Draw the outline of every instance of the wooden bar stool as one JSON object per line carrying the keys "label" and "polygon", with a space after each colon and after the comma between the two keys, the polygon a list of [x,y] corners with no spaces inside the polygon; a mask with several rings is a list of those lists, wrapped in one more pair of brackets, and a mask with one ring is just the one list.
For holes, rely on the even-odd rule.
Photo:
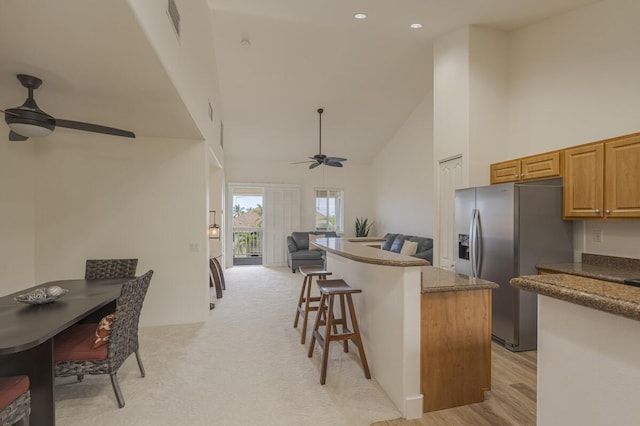
{"label": "wooden bar stool", "polygon": [[[370,379],[371,377],[359,329],[352,298],[352,293],[362,293],[361,289],[353,289],[343,279],[317,281],[321,296],[311,341],[307,357],[312,357],[316,339],[323,350],[320,384],[325,385],[330,341],[342,341],[344,346],[344,352],[348,352],[348,341],[352,340],[356,343],[366,379]],[[334,311],[334,296],[339,296],[341,318],[335,318]],[[353,331],[347,328],[346,308],[348,309]],[[321,326],[325,326],[324,337],[319,330]],[[338,334],[336,325],[341,325],[342,332]],[[345,307],[345,296],[347,304]]]}
{"label": "wooden bar stool", "polygon": [[320,302],[320,297],[311,297],[311,290],[313,277],[317,277],[319,279],[326,280],[327,276],[332,274],[320,266],[301,266],[299,269],[304,278],[299,299],[294,322],[294,328],[297,328],[298,322],[301,314],[303,319],[303,325],[301,339],[301,343],[304,345],[306,338],[307,327],[309,312],[316,311],[318,310],[318,305],[314,303]]}

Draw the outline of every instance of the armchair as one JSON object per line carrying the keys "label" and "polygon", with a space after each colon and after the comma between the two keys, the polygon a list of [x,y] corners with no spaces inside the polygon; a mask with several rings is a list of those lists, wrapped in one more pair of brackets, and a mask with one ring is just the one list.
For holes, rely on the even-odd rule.
{"label": "armchair", "polygon": [[316,231],[312,232],[293,232],[292,235],[287,237],[288,254],[287,263],[294,274],[300,266],[324,266],[324,259],[323,257],[324,251],[316,249],[310,249],[309,244],[309,234],[316,235],[323,235],[327,238],[334,238],[337,236],[335,232],[331,231]]}

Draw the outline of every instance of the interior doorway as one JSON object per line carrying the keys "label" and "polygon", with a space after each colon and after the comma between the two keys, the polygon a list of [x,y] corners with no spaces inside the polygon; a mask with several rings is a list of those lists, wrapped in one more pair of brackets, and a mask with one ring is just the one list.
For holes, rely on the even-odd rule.
{"label": "interior doorway", "polygon": [[264,223],[263,219],[264,193],[263,188],[257,187],[234,187],[232,191],[232,243],[233,265],[263,265],[263,249]]}
{"label": "interior doorway", "polygon": [[444,269],[455,270],[455,251],[456,245],[455,236],[455,190],[461,188],[463,180],[463,164],[461,156],[457,156],[439,162],[438,184],[439,200],[438,223],[439,266]]}

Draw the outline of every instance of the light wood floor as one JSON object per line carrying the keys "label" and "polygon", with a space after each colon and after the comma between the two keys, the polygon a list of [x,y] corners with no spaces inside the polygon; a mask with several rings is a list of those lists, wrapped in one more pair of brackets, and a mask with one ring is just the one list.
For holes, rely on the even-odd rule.
{"label": "light wood floor", "polygon": [[492,426],[501,425],[514,425],[523,426],[536,424],[536,386],[537,352],[533,351],[514,353],[493,342],[492,347],[492,390],[485,393],[485,402],[428,413],[420,419],[408,421],[403,419],[399,419],[374,423],[375,426],[436,425],[448,426],[457,425],[488,425]]}

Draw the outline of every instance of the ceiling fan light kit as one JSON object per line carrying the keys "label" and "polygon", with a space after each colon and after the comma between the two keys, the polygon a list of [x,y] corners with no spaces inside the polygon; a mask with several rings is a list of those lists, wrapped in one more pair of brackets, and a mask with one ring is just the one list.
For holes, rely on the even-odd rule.
{"label": "ceiling fan light kit", "polygon": [[129,131],[93,124],[68,120],[56,119],[39,108],[34,99],[33,92],[41,86],[42,82],[39,78],[23,74],[19,74],[17,77],[21,84],[28,89],[28,96],[25,102],[21,106],[4,110],[5,122],[10,127],[9,141],[23,141],[33,137],[45,137],[51,134],[54,130],[56,126],[78,130],[124,137],[135,138],[135,134]]}
{"label": "ceiling fan light kit", "polygon": [[342,161],[347,161],[347,158],[335,157],[329,157],[322,153],[322,114],[325,110],[323,108],[319,108],[317,111],[319,115],[319,153],[309,158],[312,161],[305,161],[293,164],[310,163],[309,169],[313,169],[323,164],[332,167],[343,167]]}

